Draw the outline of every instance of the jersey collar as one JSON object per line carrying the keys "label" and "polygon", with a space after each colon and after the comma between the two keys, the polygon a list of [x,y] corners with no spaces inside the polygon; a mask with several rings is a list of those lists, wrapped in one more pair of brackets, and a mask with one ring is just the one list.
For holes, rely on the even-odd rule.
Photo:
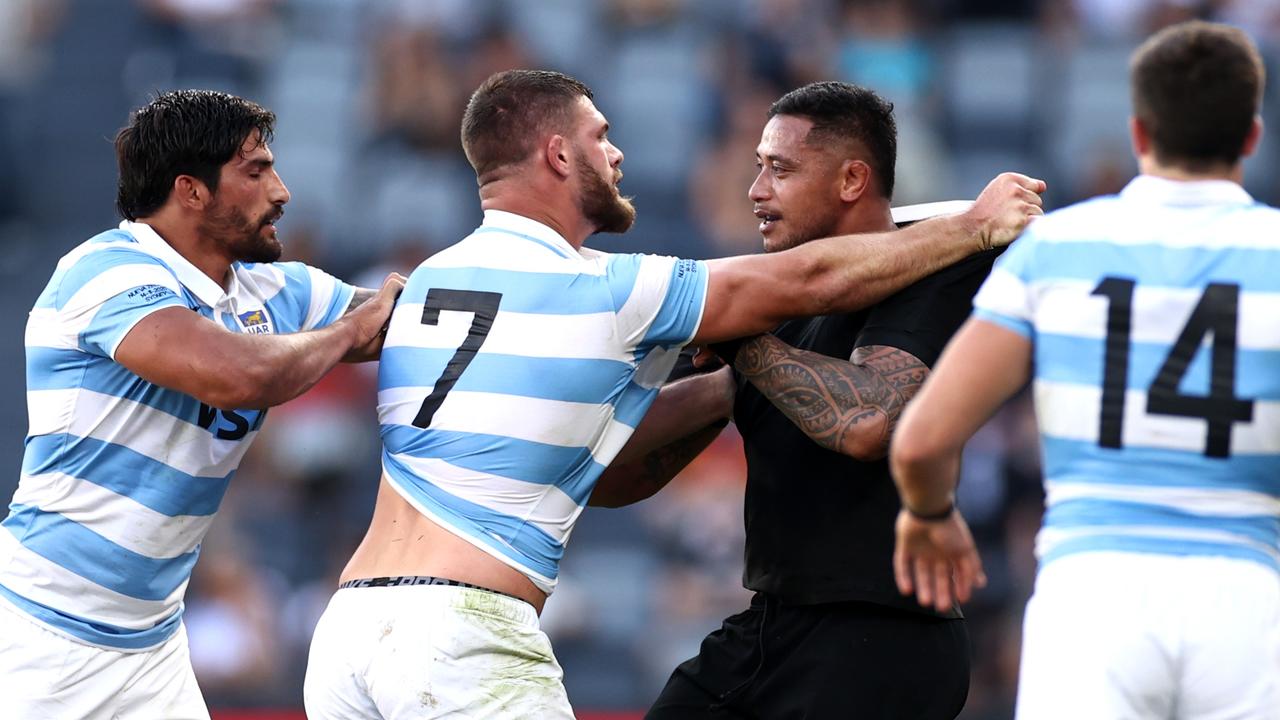
{"label": "jersey collar", "polygon": [[133,236],[145,252],[161,260],[172,269],[181,284],[189,290],[203,303],[211,308],[215,308],[225,301],[227,295],[222,287],[193,265],[167,242],[149,225],[125,220],[120,223],[119,228]]}
{"label": "jersey collar", "polygon": [[1210,180],[1180,181],[1148,175],[1138,175],[1120,193],[1121,198],[1177,206],[1205,206],[1251,204],[1255,201],[1246,190],[1235,182],[1224,180]]}
{"label": "jersey collar", "polygon": [[568,258],[581,258],[580,253],[562,236],[549,226],[525,216],[499,210],[489,209],[484,211],[484,216],[481,228],[504,231],[548,247],[559,255]]}

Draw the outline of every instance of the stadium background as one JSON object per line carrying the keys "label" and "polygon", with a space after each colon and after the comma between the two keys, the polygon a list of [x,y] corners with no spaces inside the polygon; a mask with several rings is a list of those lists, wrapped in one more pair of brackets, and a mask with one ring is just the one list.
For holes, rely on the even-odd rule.
{"label": "stadium background", "polygon": [[[709,257],[757,251],[759,241],[746,191],[754,175],[753,150],[771,100],[808,80],[834,78],[866,84],[896,103],[900,130],[897,204],[972,196],[998,171],[1012,168],[1049,180],[1048,207],[1119,188],[1135,171],[1125,137],[1127,56],[1139,38],[1166,23],[1197,15],[1240,24],[1261,43],[1273,74],[1280,31],[1280,0],[161,0],[0,0],[0,294],[9,312],[0,315],[0,494],[8,498],[17,481],[25,424],[22,336],[26,313],[61,253],[115,222],[113,136],[129,111],[163,88],[208,87],[246,95],[279,114],[274,152],[293,197],[281,226],[288,259],[306,259],[354,282],[372,285],[390,269],[407,272],[419,259],[463,236],[479,219],[474,180],[456,139],[467,94],[490,72],[515,66],[558,68],[589,82],[625,156],[623,190],[634,195],[641,217],[630,235],[594,240],[603,249]],[[297,718],[309,634],[369,516],[378,473],[372,368],[341,367],[307,396],[274,411],[243,465],[205,546],[186,600],[193,661],[215,718]],[[626,718],[647,706],[671,669],[724,617],[745,607],[749,595],[740,587],[742,463],[736,437],[729,431],[666,491],[637,507],[584,513],[543,620],[566,672],[568,692],[584,717]],[[980,542],[992,584],[966,607],[977,656],[966,720],[1008,719],[1016,680],[1020,615],[1035,574],[1031,547],[1041,503],[1033,423],[1024,397],[1004,410],[968,447],[960,500]],[[1259,156],[1248,164],[1248,189],[1265,202],[1280,197],[1275,161],[1280,142],[1274,122]]]}

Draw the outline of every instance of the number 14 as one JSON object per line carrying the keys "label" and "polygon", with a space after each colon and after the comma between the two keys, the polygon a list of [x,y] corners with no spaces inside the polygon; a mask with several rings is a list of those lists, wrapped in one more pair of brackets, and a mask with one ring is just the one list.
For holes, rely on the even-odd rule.
{"label": "number 14", "polygon": [[[1253,421],[1254,401],[1235,397],[1239,285],[1231,283],[1209,283],[1148,389],[1147,413],[1202,418],[1209,421],[1204,455],[1219,458],[1230,457],[1232,423]],[[1099,446],[1120,449],[1128,379],[1134,279],[1108,276],[1091,292],[1109,299],[1104,357],[1104,374],[1099,433]],[[1210,389],[1208,396],[1185,395],[1177,390],[1204,336],[1213,332]]]}

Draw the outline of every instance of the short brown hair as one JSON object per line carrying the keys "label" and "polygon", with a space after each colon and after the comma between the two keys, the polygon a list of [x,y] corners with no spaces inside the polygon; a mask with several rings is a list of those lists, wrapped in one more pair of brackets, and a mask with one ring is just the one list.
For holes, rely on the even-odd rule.
{"label": "short brown hair", "polygon": [[480,179],[501,167],[523,161],[533,151],[535,141],[544,133],[551,131],[567,134],[573,127],[572,109],[579,97],[594,98],[591,90],[578,80],[554,71],[517,69],[497,73],[489,77],[471,96],[463,116],[461,139],[466,156]]}
{"label": "short brown hair", "polygon": [[1254,44],[1243,31],[1224,25],[1192,20],[1166,28],[1148,39],[1135,52],[1130,63],[1131,89],[1134,114],[1151,136],[1155,158],[1162,164],[1182,167],[1193,172],[1220,165],[1234,166],[1242,156],[1243,146],[1259,108],[1265,77],[1262,60]]}

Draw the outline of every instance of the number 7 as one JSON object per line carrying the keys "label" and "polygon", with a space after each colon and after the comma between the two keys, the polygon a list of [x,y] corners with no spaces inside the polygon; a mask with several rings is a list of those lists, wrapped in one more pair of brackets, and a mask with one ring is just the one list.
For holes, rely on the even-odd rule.
{"label": "number 7", "polygon": [[433,288],[428,291],[424,304],[421,323],[432,326],[438,325],[440,312],[444,310],[451,311],[474,312],[474,317],[465,339],[455,352],[434,384],[433,390],[424,400],[412,424],[420,428],[427,428],[447,395],[474,358],[491,330],[502,297],[501,293],[479,291]]}

